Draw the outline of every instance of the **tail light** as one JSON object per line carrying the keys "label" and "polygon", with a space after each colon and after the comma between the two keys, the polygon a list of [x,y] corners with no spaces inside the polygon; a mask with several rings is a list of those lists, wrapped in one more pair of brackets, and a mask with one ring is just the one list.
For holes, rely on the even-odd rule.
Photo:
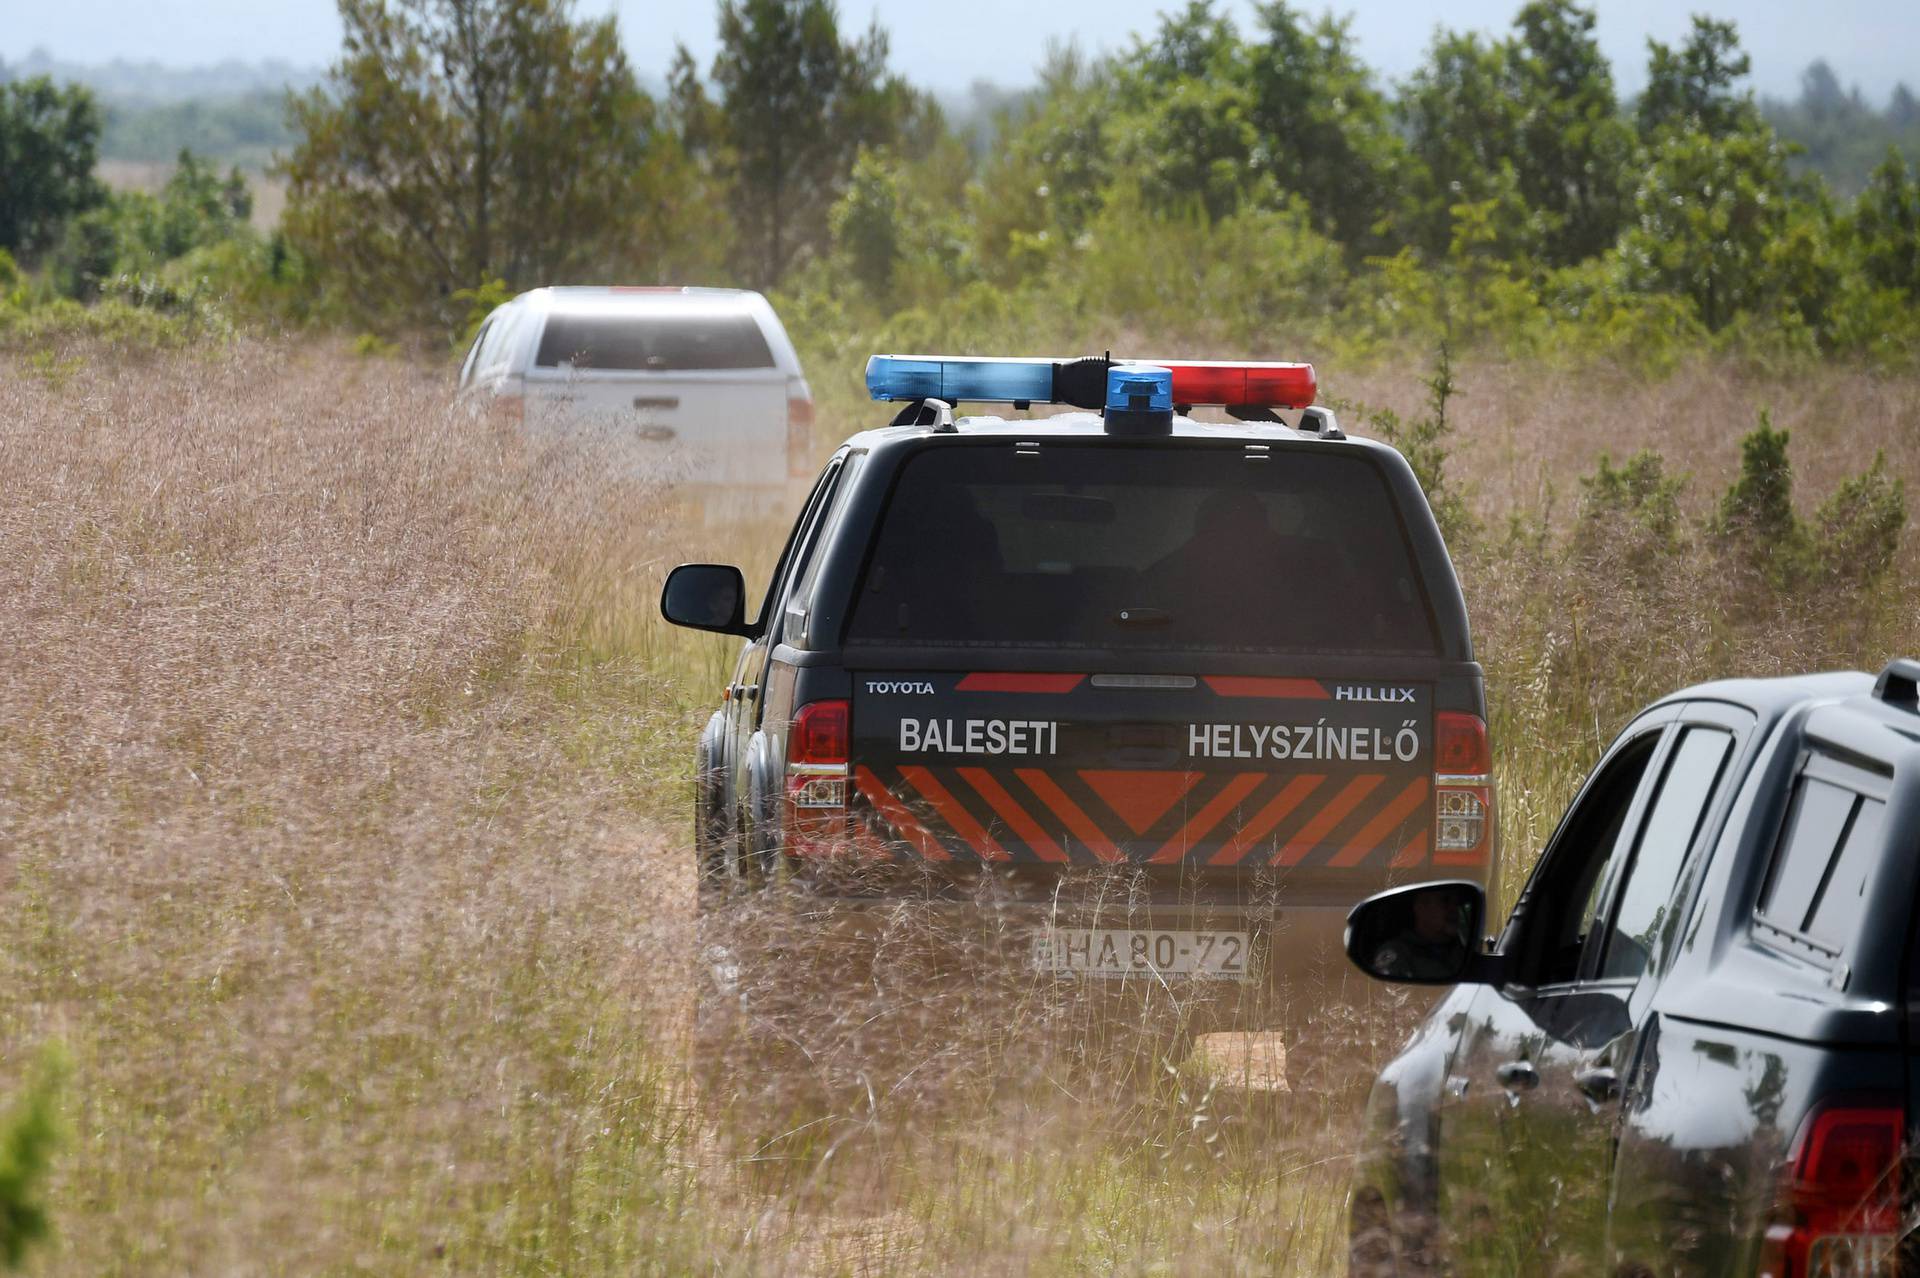
{"label": "tail light", "polygon": [[1494,829],[1493,785],[1490,749],[1485,721],[1473,714],[1445,711],[1436,714],[1434,780],[1435,802],[1434,863],[1442,865],[1485,865],[1490,863]]}
{"label": "tail light", "polygon": [[803,478],[811,474],[812,438],[815,414],[809,387],[803,379],[793,379],[789,382],[787,404],[787,449],[790,477]]}
{"label": "tail light", "polygon": [[1758,1274],[1764,1278],[1881,1278],[1895,1274],[1901,1223],[1900,1163],[1905,1130],[1905,1112],[1899,1107],[1835,1106],[1818,1108],[1802,1125],[1795,1141],[1780,1210],[1764,1238]]}
{"label": "tail light", "polygon": [[798,855],[823,851],[845,837],[848,784],[850,703],[843,700],[814,701],[802,707],[789,725],[786,776],[787,848]]}

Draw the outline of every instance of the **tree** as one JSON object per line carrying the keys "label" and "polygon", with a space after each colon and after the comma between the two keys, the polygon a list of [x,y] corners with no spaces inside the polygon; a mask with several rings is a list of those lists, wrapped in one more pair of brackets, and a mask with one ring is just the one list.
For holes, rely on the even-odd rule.
{"label": "tree", "polygon": [[1232,22],[1214,11],[1211,0],[1191,0],[1184,9],[1164,15],[1152,39],[1138,42],[1131,57],[1115,68],[1102,113],[1113,120],[1114,173],[1136,183],[1145,208],[1162,213],[1179,213],[1197,206],[1209,220],[1226,217],[1241,205],[1258,175],[1253,164],[1256,140],[1241,44]]}
{"label": "tree", "polygon": [[1649,139],[1665,130],[1695,131],[1716,139],[1758,126],[1758,113],[1750,92],[1736,90],[1736,83],[1750,72],[1750,59],[1740,48],[1735,24],[1695,15],[1689,39],[1679,51],[1649,39],[1649,83],[1638,104],[1638,121],[1642,136]]}
{"label": "tree", "polygon": [[1383,215],[1404,162],[1405,147],[1393,129],[1390,106],[1353,46],[1349,20],[1326,15],[1310,26],[1282,0],[1271,0],[1256,9],[1260,33],[1247,53],[1253,97],[1250,119],[1257,133],[1257,153],[1282,192],[1299,197],[1310,211],[1316,227],[1359,254],[1385,250]]}
{"label": "tree", "polygon": [[915,122],[926,122],[931,109],[898,78],[886,72],[887,39],[876,24],[858,41],[842,41],[834,0],[723,0],[719,12],[720,48],[711,75],[719,91],[718,113],[734,222],[740,234],[746,275],[761,287],[777,284],[801,257],[821,251],[829,242],[829,212],[844,190],[861,146],[877,148],[900,140]]}
{"label": "tree", "polygon": [[1509,74],[1511,51],[1506,41],[1487,41],[1477,33],[1438,32],[1428,58],[1405,85],[1396,105],[1413,163],[1403,194],[1412,242],[1433,261],[1445,257],[1453,241],[1454,208],[1497,200],[1513,216],[1501,218],[1500,255],[1510,258],[1523,254],[1524,209],[1507,198],[1519,185],[1514,163],[1522,119],[1522,107],[1512,90]]}
{"label": "tree", "polygon": [[105,203],[71,220],[57,249],[49,256],[49,273],[63,294],[81,300],[93,300],[118,276],[136,277],[150,283],[160,268],[194,251],[235,240],[254,241],[249,221],[253,196],[237,167],[223,178],[210,164],[188,151],[181,151],[173,173],[158,193],[131,191],[113,194]]}
{"label": "tree", "polygon": [[1624,220],[1630,188],[1627,172],[1634,141],[1630,128],[1620,119],[1610,69],[1594,35],[1595,14],[1567,0],[1531,0],[1515,19],[1519,34],[1511,48],[1511,76],[1521,111],[1513,159],[1520,196],[1541,218],[1539,254],[1549,266],[1567,266],[1597,255],[1613,244]]}
{"label": "tree", "polygon": [[1860,109],[1861,104],[1847,94],[1829,63],[1823,58],[1818,58],[1802,72],[1800,106],[1815,122],[1826,122]]}
{"label": "tree", "polygon": [[1009,109],[997,124],[1003,141],[986,157],[969,200],[977,256],[991,278],[1003,285],[1015,285],[1051,255],[1074,243],[1099,214],[1114,173],[1114,90],[1109,66],[1091,63],[1071,44],[1053,44],[1040,70],[1038,91],[1032,99]]}
{"label": "tree", "polygon": [[1874,170],[1853,211],[1853,227],[1867,276],[1880,286],[1903,290],[1912,298],[1920,301],[1920,175],[1911,174],[1901,153],[1890,147],[1884,161]]}
{"label": "tree", "polygon": [[346,44],[325,85],[289,102],[299,142],[281,170],[288,181],[287,235],[363,319],[456,324],[461,316],[453,292],[496,277],[521,288],[571,278],[646,277],[658,270],[684,211],[672,197],[682,161],[677,147],[655,129],[653,103],[636,83],[611,18],[575,21],[570,0],[339,0]]}
{"label": "tree", "polygon": [[1887,117],[1892,124],[1899,128],[1909,128],[1920,124],[1920,101],[1903,81],[1896,84],[1891,97],[1887,113]]}
{"label": "tree", "polygon": [[1441,257],[1453,241],[1458,210],[1492,208],[1497,252],[1513,265],[1535,260],[1547,267],[1569,266],[1610,248],[1624,219],[1629,191],[1628,164],[1634,148],[1631,131],[1620,118],[1610,70],[1594,36],[1595,14],[1568,0],[1533,0],[1519,11],[1512,37],[1488,42],[1475,34],[1441,33],[1426,62],[1412,78],[1397,105],[1416,162],[1409,187],[1414,241],[1432,258]]}
{"label": "tree", "polygon": [[1654,146],[1635,198],[1636,219],[1619,247],[1629,286],[1640,291],[1677,293],[1690,299],[1702,324],[1718,331],[1742,311],[1756,309],[1777,288],[1774,248],[1785,241],[1794,210],[1785,152],[1773,134],[1763,126],[1718,138],[1699,132],[1669,132]]}
{"label": "tree", "polygon": [[0,85],[0,249],[29,260],[57,244],[68,220],[104,201],[105,190],[93,175],[103,118],[90,92],[79,86],[59,88],[43,76]]}

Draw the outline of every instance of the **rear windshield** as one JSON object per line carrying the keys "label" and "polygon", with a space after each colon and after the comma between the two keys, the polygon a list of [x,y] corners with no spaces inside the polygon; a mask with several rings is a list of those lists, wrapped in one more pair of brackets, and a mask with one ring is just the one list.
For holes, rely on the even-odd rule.
{"label": "rear windshield", "polygon": [[846,633],[849,642],[1161,650],[1434,653],[1438,642],[1410,549],[1383,474],[1364,458],[1284,449],[1256,462],[1238,448],[1077,446],[1050,443],[1023,456],[1010,446],[932,448],[908,460],[889,501]]}
{"label": "rear windshield", "polygon": [[571,315],[555,314],[547,319],[536,361],[537,366],[649,371],[754,369],[774,367],[773,356],[755,318],[749,314],[708,314],[684,315],[642,314]]}

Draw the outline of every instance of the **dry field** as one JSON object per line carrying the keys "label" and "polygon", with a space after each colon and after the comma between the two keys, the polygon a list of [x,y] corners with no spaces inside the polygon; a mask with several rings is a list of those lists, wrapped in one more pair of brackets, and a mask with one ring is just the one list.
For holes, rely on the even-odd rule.
{"label": "dry field", "polygon": [[[651,611],[662,568],[680,559],[736,556],[762,568],[783,520],[720,529],[683,516],[674,496],[580,455],[532,447],[449,406],[444,374],[290,344],[133,359],[96,349],[0,360],[0,982],[0,1095],[48,1040],[72,1059],[51,1201],[56,1237],[29,1261],[30,1274],[460,1273],[1327,1272],[1340,1266],[1351,1094],[1276,1087],[1269,1043],[1238,1042],[1190,1062],[1082,1060],[1093,1026],[1047,992],[980,963],[958,980],[944,945],[905,921],[827,984],[794,958],[795,910],[775,901],[697,920],[685,824],[687,743],[728,658],[727,643],[669,632]],[[1837,369],[1778,380],[1708,364],[1656,384],[1480,364],[1463,368],[1456,457],[1482,531],[1460,554],[1496,701],[1510,887],[1595,750],[1637,698],[1706,674],[1878,661],[1920,641],[1904,562],[1879,603],[1773,600],[1735,616],[1694,617],[1709,567],[1688,551],[1663,583],[1635,583],[1560,550],[1595,454],[1652,444],[1694,476],[1686,504],[1703,512],[1736,470],[1738,435],[1771,403],[1811,491],[1822,494],[1884,447],[1898,475],[1920,481],[1920,383]],[[794,1015],[779,1052],[715,1051],[692,1027],[714,959],[788,996]],[[1374,374],[1340,387],[1351,399],[1414,409],[1413,377]],[[1357,1023],[1354,1058],[1379,1057],[1404,1014],[1385,1002]],[[852,425],[851,404],[827,403],[827,422]]]}

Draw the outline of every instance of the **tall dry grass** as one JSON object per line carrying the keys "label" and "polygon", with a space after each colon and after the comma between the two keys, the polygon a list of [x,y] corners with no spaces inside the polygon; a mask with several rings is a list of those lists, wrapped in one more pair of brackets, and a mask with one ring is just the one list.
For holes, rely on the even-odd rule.
{"label": "tall dry grass", "polygon": [[[1120,1079],[1084,1051],[1101,1026],[992,963],[940,966],[968,944],[910,920],[849,950],[831,982],[792,958],[813,921],[776,901],[696,920],[685,818],[687,747],[731,656],[728,644],[670,632],[652,617],[660,570],[680,558],[737,557],[764,572],[786,515],[743,528],[704,526],[678,495],[577,451],[537,445],[450,406],[442,376],[287,343],[124,361],[108,350],[0,363],[0,988],[0,1092],[42,1040],[61,1039],[72,1057],[67,1139],[50,1192],[57,1237],[31,1264],[39,1273],[1328,1271],[1340,1265],[1350,1096],[1275,1091],[1249,1044],[1240,1066],[1136,1058]],[[1649,591],[1542,545],[1489,540],[1462,551],[1470,601],[1495,696],[1511,881],[1631,699],[1730,659],[1764,669],[1878,658],[1917,639],[1908,608],[1827,624],[1692,627],[1689,577]],[[1650,387],[1624,378],[1592,391],[1525,368],[1468,367],[1456,465],[1485,529],[1522,514],[1558,538],[1592,453],[1651,441],[1694,472],[1700,503],[1726,482],[1756,403],[1773,403],[1815,488],[1887,446],[1900,473],[1916,480],[1918,386],[1833,370],[1779,384],[1707,365]],[[717,1046],[693,1030],[729,1004],[717,972],[786,998],[787,1013]],[[1355,1079],[1408,1012],[1387,1000],[1358,1031]],[[1420,393],[1409,375],[1357,382],[1353,397],[1409,409]]]}
{"label": "tall dry grass", "polygon": [[0,981],[0,1072],[11,1073],[25,1043],[57,1036],[74,1056],[72,1134],[53,1192],[60,1241],[40,1263],[55,1272],[300,1272],[369,1268],[624,1267],[636,1257],[706,1254],[690,1212],[652,1217],[623,1195],[652,1191],[640,1168],[670,1159],[673,1142],[640,1125],[677,1122],[651,1034],[672,1020],[690,885],[663,813],[676,786],[678,691],[651,666],[710,666],[642,642],[622,656],[585,656],[587,580],[648,570],[673,542],[658,536],[660,495],[451,412],[439,378],[284,346],[242,346],[228,353],[123,366],[105,358],[68,377],[7,368],[0,414],[0,799]]}

